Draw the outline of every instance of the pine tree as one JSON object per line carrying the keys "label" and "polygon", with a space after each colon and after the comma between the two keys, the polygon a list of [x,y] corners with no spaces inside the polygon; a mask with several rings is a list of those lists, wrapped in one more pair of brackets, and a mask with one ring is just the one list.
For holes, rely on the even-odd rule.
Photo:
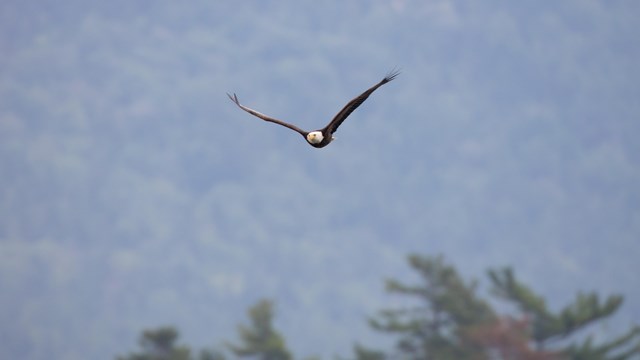
{"label": "pine tree", "polygon": [[[603,302],[596,293],[579,293],[573,302],[555,314],[549,310],[543,298],[537,295],[525,285],[516,280],[512,270],[508,268],[497,270],[489,270],[488,274],[493,284],[492,292],[497,296],[510,302],[517,306],[519,310],[529,321],[531,339],[539,350],[551,347],[555,343],[564,341],[579,334],[590,325],[615,313],[623,303],[623,297],[618,295],[609,296]],[[589,336],[579,345],[574,343],[564,346],[556,346],[558,350],[572,359],[612,359],[619,360],[630,359],[635,356],[640,356],[640,327],[635,326],[622,335],[616,338],[598,345],[594,344],[593,336]]]}
{"label": "pine tree", "polygon": [[[580,293],[572,303],[557,312],[551,311],[546,305],[545,300],[515,278],[511,269],[505,268],[488,272],[492,285],[491,294],[513,304],[517,310],[517,314],[499,314],[488,301],[478,296],[476,281],[464,281],[453,267],[445,263],[442,257],[428,257],[412,255],[408,259],[412,268],[420,275],[421,283],[417,285],[407,285],[394,280],[389,280],[386,287],[389,292],[417,300],[417,306],[399,309],[383,310],[369,322],[373,328],[398,337],[393,357],[405,359],[471,359],[476,360],[491,359],[544,360],[568,359],[591,360],[625,360],[640,357],[640,327],[634,327],[619,337],[597,345],[591,335],[580,343],[578,338],[588,326],[612,315],[620,308],[623,298],[618,295],[612,295],[603,300],[595,293]],[[358,347],[354,352],[357,360],[386,358],[386,354]]]}
{"label": "pine tree", "polygon": [[240,325],[238,329],[241,345],[227,344],[228,348],[236,355],[240,357],[250,357],[262,360],[290,360],[292,357],[286,346],[284,339],[273,327],[272,322],[274,314],[273,305],[269,300],[261,300],[254,306],[249,309],[248,314],[251,322],[250,326]]}
{"label": "pine tree", "polygon": [[358,344],[355,344],[354,347],[355,358],[359,360],[384,360],[385,356],[384,352],[368,349]]}
{"label": "pine tree", "polygon": [[[139,345],[142,350],[138,353],[133,353],[127,356],[119,356],[116,360],[193,360],[190,347],[182,345],[180,346],[176,345],[179,336],[179,332],[174,327],[168,326],[143,331],[139,341]],[[211,350],[202,350],[196,359],[201,360],[225,360],[224,356],[219,352]]]}
{"label": "pine tree", "polygon": [[461,279],[454,267],[446,264],[442,257],[431,258],[412,255],[408,257],[410,265],[420,275],[423,285],[406,285],[394,280],[387,281],[387,291],[417,299],[419,304],[417,307],[397,310],[383,310],[378,317],[370,320],[371,326],[376,330],[399,335],[397,348],[404,358],[420,360],[431,359],[474,359],[482,349],[466,339],[465,330],[468,326],[492,323],[497,318],[488,303],[476,295],[476,282],[466,282]]}
{"label": "pine tree", "polygon": [[178,331],[172,327],[163,327],[153,330],[145,330],[139,340],[139,344],[142,349],[141,353],[133,353],[125,357],[118,357],[117,360],[191,360],[190,349],[185,346],[177,346],[176,342],[179,336]]}

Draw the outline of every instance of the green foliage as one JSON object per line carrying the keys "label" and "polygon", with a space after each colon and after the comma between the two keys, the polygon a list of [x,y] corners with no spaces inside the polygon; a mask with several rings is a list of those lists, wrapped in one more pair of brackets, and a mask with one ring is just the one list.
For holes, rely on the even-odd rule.
{"label": "green foliage", "polygon": [[[273,305],[270,300],[262,300],[248,310],[251,326],[240,325],[238,329],[241,345],[235,345],[228,343],[227,347],[238,357],[246,357],[263,360],[291,360],[292,356],[286,347],[284,339],[273,327],[272,322],[274,314]],[[139,341],[141,351],[130,355],[117,357],[118,360],[225,360],[224,353],[208,349],[201,350],[198,356],[194,358],[189,347],[176,345],[179,335],[177,330],[172,327],[161,327],[157,329],[143,331]]]}
{"label": "green foliage", "polygon": [[126,356],[119,356],[116,360],[225,360],[224,354],[216,351],[207,349],[202,350],[197,357],[192,356],[192,351],[188,346],[182,345],[176,345],[180,333],[173,327],[168,326],[150,330],[144,330],[139,340],[139,344],[141,348],[140,352],[131,354]]}
{"label": "green foliage", "polygon": [[200,356],[199,360],[225,360],[225,356],[220,352],[212,350],[205,349],[200,352]]}
{"label": "green foliage", "polygon": [[385,332],[399,335],[398,350],[412,359],[454,359],[471,358],[480,351],[475,345],[465,341],[463,332],[466,326],[489,323],[495,320],[495,315],[489,304],[476,295],[476,283],[463,281],[454,267],[446,264],[441,256],[433,258],[410,255],[409,260],[410,266],[419,273],[423,283],[416,286],[404,284],[394,280],[389,280],[386,287],[389,292],[411,297],[419,301],[420,305],[416,308],[382,311],[377,319],[371,319],[370,323],[373,328]]}
{"label": "green foliage", "polygon": [[[409,359],[487,359],[491,358],[510,359],[595,359],[624,360],[640,355],[640,328],[635,327],[616,339],[595,344],[591,335],[581,344],[577,344],[581,331],[591,324],[610,316],[620,309],[623,298],[618,295],[609,296],[603,302],[596,293],[579,293],[574,301],[555,314],[547,307],[545,299],[517,280],[510,268],[487,271],[492,284],[492,294],[513,304],[518,311],[517,315],[499,315],[487,301],[476,295],[476,282],[464,282],[453,267],[445,263],[442,257],[425,257],[411,255],[408,262],[420,276],[422,283],[418,285],[406,285],[394,280],[387,281],[387,290],[393,293],[406,296],[418,301],[420,305],[416,308],[406,308],[381,311],[376,318],[370,320],[371,326],[375,329],[398,336],[396,351]],[[356,358],[362,360],[371,358],[371,353],[361,348],[355,348]],[[563,340],[563,345],[558,345],[557,340]]]}
{"label": "green foliage", "polygon": [[191,352],[189,348],[185,346],[181,346],[175,345],[179,336],[178,331],[172,327],[162,327],[154,330],[145,330],[142,335],[139,341],[141,352],[137,353],[133,353],[124,357],[118,357],[117,360],[191,360]]}
{"label": "green foliage", "polygon": [[[636,326],[618,338],[597,342],[589,335],[580,342],[576,337],[587,326],[614,314],[622,305],[622,296],[609,296],[603,303],[596,293],[585,294],[579,293],[573,302],[555,314],[548,308],[544,299],[517,279],[510,268],[492,269],[487,272],[492,284],[491,294],[511,303],[518,311],[517,315],[499,314],[486,299],[477,294],[478,282],[463,280],[455,268],[445,262],[442,256],[433,257],[410,255],[408,259],[410,265],[420,276],[421,284],[408,285],[396,280],[387,280],[387,290],[391,293],[411,298],[418,305],[399,309],[383,310],[369,322],[374,329],[397,337],[397,342],[392,354],[367,348],[356,343],[353,349],[355,360],[381,360],[397,357],[416,360],[433,359],[443,360],[456,359],[482,360],[487,359],[548,360],[574,359],[583,360],[629,360],[640,355],[640,327]],[[274,304],[264,298],[248,309],[250,325],[238,325],[239,344],[226,343],[227,347],[235,356],[263,360],[293,360],[284,338],[273,326]],[[177,345],[178,331],[170,326],[144,331],[139,341],[142,351],[116,359],[121,360],[193,360],[191,348]],[[197,360],[225,360],[223,353],[203,349]],[[556,340],[564,340],[563,345],[551,346]]]}
{"label": "green foliage", "polygon": [[635,326],[625,334],[617,338],[603,344],[598,345],[594,344],[593,337],[589,336],[583,343],[579,344],[570,345],[565,351],[571,359],[586,360],[599,360],[603,359],[614,360],[619,360],[634,359],[640,356],[640,327]]}
{"label": "green foliage", "polygon": [[[597,293],[578,293],[574,301],[555,314],[550,311],[542,298],[534,294],[532,290],[516,280],[512,270],[508,268],[497,270],[490,270],[488,273],[493,285],[492,293],[516,305],[520,310],[531,322],[531,339],[536,343],[538,348],[547,348],[551,342],[577,335],[590,324],[609,317],[619,309],[623,302],[623,297],[618,295],[612,295],[601,301]],[[560,349],[574,359],[627,359],[631,357],[640,355],[640,331],[639,327],[634,327],[622,336],[599,345],[594,345],[592,336],[588,336],[581,345],[571,344]]]}
{"label": "green foliage", "polygon": [[240,339],[240,345],[236,345],[229,343],[227,345],[234,354],[240,357],[255,357],[261,360],[290,360],[292,357],[286,346],[284,338],[273,328],[272,322],[274,314],[273,304],[268,300],[261,300],[254,306],[249,309],[248,313],[251,323],[249,326],[241,325],[238,328]]}
{"label": "green foliage", "polygon": [[358,344],[354,344],[354,350],[355,358],[359,360],[385,360],[385,354],[381,351],[374,350],[368,349]]}
{"label": "green foliage", "polygon": [[516,304],[521,312],[529,316],[533,316],[533,325],[532,336],[536,341],[541,342],[548,338],[549,334],[558,334],[562,332],[562,325],[560,321],[549,313],[544,299],[536,295],[527,287],[515,280],[513,273],[511,269],[502,269],[501,271],[489,270],[488,274],[494,286],[492,290],[493,294]]}

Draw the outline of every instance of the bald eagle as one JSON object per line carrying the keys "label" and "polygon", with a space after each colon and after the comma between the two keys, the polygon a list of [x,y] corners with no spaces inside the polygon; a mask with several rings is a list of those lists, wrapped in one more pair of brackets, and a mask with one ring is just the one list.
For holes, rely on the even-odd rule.
{"label": "bald eagle", "polygon": [[377,89],[381,86],[393,80],[399,75],[399,71],[394,70],[389,73],[379,82],[346,104],[324,128],[309,132],[303,130],[296,126],[280,120],[270,117],[248,107],[241,105],[235,93],[233,95],[226,93],[234,103],[243,110],[263,120],[284,126],[302,135],[310,145],[316,148],[322,148],[326,146],[334,139],[333,135],[345,119],[357,108]]}

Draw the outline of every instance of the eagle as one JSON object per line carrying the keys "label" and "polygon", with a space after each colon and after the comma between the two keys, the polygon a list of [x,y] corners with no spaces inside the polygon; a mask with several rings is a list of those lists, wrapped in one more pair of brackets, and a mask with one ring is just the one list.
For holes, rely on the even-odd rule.
{"label": "eagle", "polygon": [[310,132],[303,130],[296,126],[278,119],[273,118],[243,105],[239,101],[235,93],[233,95],[226,93],[229,97],[239,108],[265,121],[274,123],[288,128],[302,135],[309,144],[316,148],[322,148],[326,146],[335,139],[333,135],[346,118],[355,110],[376,90],[381,86],[393,80],[399,75],[399,71],[393,70],[386,75],[383,79],[346,104],[324,128]]}

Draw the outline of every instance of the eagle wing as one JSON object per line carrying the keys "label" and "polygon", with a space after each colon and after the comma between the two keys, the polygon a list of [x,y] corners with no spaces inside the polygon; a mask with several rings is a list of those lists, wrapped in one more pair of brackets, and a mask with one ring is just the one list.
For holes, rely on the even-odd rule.
{"label": "eagle wing", "polygon": [[331,121],[323,130],[324,133],[327,129],[332,134],[336,132],[338,128],[346,118],[368,98],[376,89],[385,84],[391,81],[397,77],[401,73],[397,70],[393,70],[386,75],[381,81],[367,90],[357,97],[353,99],[343,107],[343,108]]}
{"label": "eagle wing", "polygon": [[277,124],[286,127],[299,133],[304,136],[305,136],[309,133],[301,129],[296,126],[280,120],[270,117],[250,108],[240,104],[240,103],[235,93],[233,95],[227,93],[230,99],[239,107],[243,110],[263,120]]}

